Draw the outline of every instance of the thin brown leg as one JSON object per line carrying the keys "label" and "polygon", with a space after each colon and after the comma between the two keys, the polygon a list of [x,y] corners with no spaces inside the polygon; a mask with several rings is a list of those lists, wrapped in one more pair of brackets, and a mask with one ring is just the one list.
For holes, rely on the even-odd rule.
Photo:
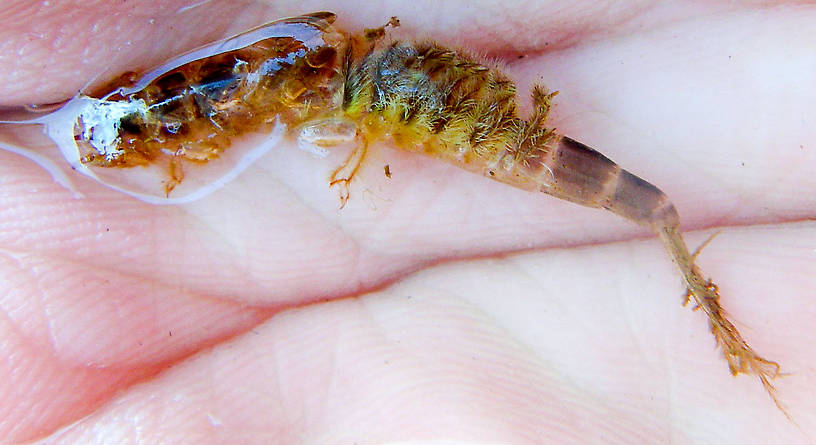
{"label": "thin brown leg", "polygon": [[177,157],[173,156],[170,160],[168,167],[169,176],[165,183],[165,196],[168,197],[172,190],[183,181],[184,175],[183,169],[181,163]]}
{"label": "thin brown leg", "polygon": [[340,167],[334,171],[330,179],[330,187],[338,187],[341,210],[345,205],[349,198],[349,184],[359,169],[366,155],[368,143],[364,136],[357,135],[357,143],[352,152]]}
{"label": "thin brown leg", "polygon": [[704,279],[693,261],[700,249],[694,255],[690,254],[676,225],[666,225],[658,230],[661,239],[680,270],[687,287],[686,300],[693,298],[698,306],[694,309],[702,309],[709,319],[710,328],[728,363],[731,373],[735,376],[740,373],[756,375],[778,408],[792,421],[790,416],[777,397],[774,386],[770,381],[780,375],[780,366],[775,362],[765,359],[757,354],[746,342],[741,336],[737,329],[726,317],[719,300],[718,287],[710,280]]}

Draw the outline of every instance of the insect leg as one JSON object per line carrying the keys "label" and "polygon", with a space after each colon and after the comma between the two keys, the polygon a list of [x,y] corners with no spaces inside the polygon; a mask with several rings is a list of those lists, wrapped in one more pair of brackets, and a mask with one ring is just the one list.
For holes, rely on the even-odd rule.
{"label": "insect leg", "polygon": [[789,415],[776,396],[775,389],[770,381],[780,375],[780,367],[778,363],[766,359],[758,355],[741,336],[738,330],[726,317],[723,309],[719,302],[718,286],[709,279],[704,279],[699,269],[694,263],[694,255],[690,254],[676,224],[661,224],[657,221],[652,222],[665,247],[679,268],[687,287],[686,300],[693,298],[697,305],[695,309],[702,309],[708,317],[710,328],[728,363],[732,375],[743,373],[756,375],[778,408],[790,419]]}
{"label": "insect leg", "polygon": [[341,166],[334,171],[330,179],[330,187],[338,186],[339,196],[341,204],[340,208],[344,207],[349,197],[348,185],[359,168],[365,156],[367,148],[367,139],[358,132],[357,124],[350,120],[342,118],[331,117],[322,119],[304,126],[300,129],[297,141],[299,148],[321,157],[328,156],[328,151],[324,147],[354,142],[355,146],[351,153]]}
{"label": "insect leg", "polygon": [[330,179],[330,187],[337,186],[341,205],[340,206],[341,210],[349,199],[349,184],[358,170],[364,159],[367,151],[368,143],[364,136],[358,135],[356,139],[356,145],[349,157],[344,162],[339,168],[335,170]]}
{"label": "insect leg", "polygon": [[168,197],[172,190],[182,182],[184,177],[184,173],[182,165],[180,160],[175,156],[171,156],[168,167],[168,179],[164,182],[165,196]]}
{"label": "insect leg", "polygon": [[548,162],[553,178],[553,183],[541,190],[587,206],[602,207],[641,225],[649,226],[658,234],[666,249],[680,270],[687,289],[686,299],[693,298],[698,307],[707,315],[712,333],[721,348],[733,375],[743,373],[756,375],[779,408],[788,415],[777,399],[770,380],[779,375],[779,365],[760,356],[747,344],[733,324],[727,319],[719,300],[718,287],[710,280],[704,278],[700,270],[694,263],[695,255],[691,255],[680,233],[678,212],[665,194],[655,186],[623,169],[600,153],[587,146],[564,136],[557,144]]}

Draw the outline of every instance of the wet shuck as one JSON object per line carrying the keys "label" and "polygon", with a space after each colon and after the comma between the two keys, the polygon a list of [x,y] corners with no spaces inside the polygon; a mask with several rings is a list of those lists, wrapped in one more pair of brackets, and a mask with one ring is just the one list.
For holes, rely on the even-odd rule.
{"label": "wet shuck", "polygon": [[395,17],[383,26],[352,35],[335,27],[333,13],[320,12],[276,21],[187,53],[143,74],[126,73],[96,91],[79,94],[53,113],[4,122],[41,124],[73,168],[111,187],[153,204],[183,203],[198,199],[224,185],[284,137],[296,139],[299,146],[322,156],[329,146],[348,142],[356,146],[345,163],[335,170],[328,184],[338,189],[342,206],[349,198],[349,186],[373,141],[386,141],[402,149],[425,154],[525,190],[542,192],[586,206],[603,208],[656,231],[679,269],[687,287],[687,296],[708,316],[711,330],[733,374],[755,374],[781,410],[770,380],[779,375],[779,365],[756,354],[724,314],[716,285],[700,272],[679,231],[679,218],[674,206],[658,188],[625,170],[595,150],[545,126],[554,93],[536,85],[531,92],[534,109],[526,119],[518,115],[515,84],[495,67],[469,54],[430,42],[393,41],[386,38],[387,27],[400,25]]}

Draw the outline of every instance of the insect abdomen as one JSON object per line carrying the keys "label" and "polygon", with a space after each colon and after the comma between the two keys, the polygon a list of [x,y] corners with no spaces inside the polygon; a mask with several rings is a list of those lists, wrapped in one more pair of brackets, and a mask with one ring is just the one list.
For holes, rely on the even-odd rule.
{"label": "insect abdomen", "polygon": [[359,64],[353,67],[347,77],[344,109],[352,116],[367,113],[372,115],[363,121],[369,132],[388,134],[402,148],[426,153],[455,162],[468,164],[472,160],[480,164],[500,151],[512,137],[518,122],[515,110],[515,89],[512,83],[497,71],[475,62],[463,54],[431,44],[419,44],[408,42],[396,42],[367,56]]}
{"label": "insect abdomen", "polygon": [[532,93],[533,111],[528,119],[521,119],[516,112],[516,89],[512,82],[494,68],[488,67],[459,52],[428,44],[396,42],[366,56],[347,76],[345,109],[350,112],[367,112],[371,115],[363,120],[364,131],[389,134],[401,148],[424,152],[522,189],[540,191],[590,207],[603,207],[644,225],[676,219],[676,212],[660,190],[628,172],[595,150],[570,138],[558,136],[544,125],[553,95],[536,86]]}

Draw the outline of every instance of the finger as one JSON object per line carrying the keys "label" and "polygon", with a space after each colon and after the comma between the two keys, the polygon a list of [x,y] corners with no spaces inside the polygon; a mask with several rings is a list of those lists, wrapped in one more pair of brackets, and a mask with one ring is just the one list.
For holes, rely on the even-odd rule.
{"label": "finger", "polygon": [[[188,273],[187,281],[182,281],[182,285],[191,284],[205,288],[209,284],[222,283],[214,290],[226,293],[235,288],[232,283],[239,282],[245,275],[245,269],[231,269],[235,255],[219,255],[225,250],[222,246],[227,245],[231,248],[237,245],[242,247],[232,252],[244,252],[243,248],[247,246],[256,256],[250,258],[259,258],[265,255],[275,261],[268,263],[251,261],[252,264],[265,264],[258,269],[258,276],[265,277],[264,272],[276,274],[274,278],[250,293],[266,298],[280,298],[279,287],[274,287],[275,283],[294,283],[286,295],[297,295],[297,290],[303,290],[305,286],[310,285],[306,294],[311,298],[321,295],[321,288],[336,290],[336,285],[348,286],[340,290],[345,294],[383,282],[383,277],[392,271],[383,274],[383,269],[377,269],[375,274],[370,273],[374,265],[383,263],[394,264],[403,272],[414,265],[424,263],[418,262],[417,257],[422,257],[421,261],[434,260],[450,251],[452,247],[458,246],[460,254],[469,255],[479,252],[484,252],[491,248],[496,249],[518,248],[538,244],[545,238],[519,239],[518,233],[533,230],[537,236],[553,236],[554,229],[545,234],[541,235],[541,226],[557,228],[572,227],[567,224],[546,226],[540,222],[547,221],[546,216],[542,219],[538,217],[538,213],[543,213],[544,207],[533,211],[533,217],[526,219],[513,219],[508,226],[507,215],[516,214],[508,211],[528,204],[513,199],[526,200],[528,195],[518,192],[514,195],[503,193],[491,192],[487,182],[477,178],[465,179],[466,174],[462,174],[463,182],[454,181],[459,177],[446,175],[449,171],[440,166],[438,171],[431,170],[437,167],[429,167],[428,173],[441,173],[441,175],[428,175],[428,178],[447,178],[451,185],[449,196],[450,201],[440,200],[431,202],[437,207],[432,211],[427,213],[428,205],[427,195],[438,195],[438,184],[431,183],[426,193],[411,194],[414,203],[407,208],[416,215],[428,215],[426,219],[395,219],[396,225],[382,224],[376,227],[376,231],[366,231],[355,224],[348,224],[344,228],[350,228],[354,236],[341,240],[343,246],[353,245],[361,239],[368,243],[365,247],[380,254],[392,255],[396,258],[403,258],[414,262],[385,261],[375,255],[362,256],[367,260],[362,263],[348,262],[349,258],[357,259],[359,251],[352,248],[347,255],[331,255],[321,254],[324,240],[332,240],[331,227],[325,228],[325,222],[316,217],[306,219],[316,227],[322,226],[326,233],[325,237],[311,238],[307,236],[292,236],[292,231],[269,232],[269,226],[259,219],[251,211],[245,214],[235,213],[231,215],[232,224],[223,224],[224,217],[215,207],[203,206],[196,210],[191,211],[191,215],[204,218],[205,224],[197,227],[188,225],[189,221],[184,224],[180,224],[170,216],[172,211],[157,218],[153,210],[145,210],[146,206],[135,213],[126,202],[122,202],[120,207],[105,205],[110,203],[103,200],[91,200],[90,204],[86,202],[80,212],[70,209],[60,213],[69,216],[73,215],[100,216],[94,211],[112,211],[107,216],[114,219],[101,218],[107,222],[119,222],[113,226],[123,229],[120,233],[120,238],[113,242],[107,241],[94,244],[94,248],[107,251],[113,263],[122,258],[122,252],[142,252],[141,264],[137,261],[128,263],[129,267],[134,267],[137,275],[148,276],[154,279],[177,278],[179,269]],[[86,260],[90,259],[93,266],[101,264],[106,257],[102,255],[94,255],[98,251],[85,249],[88,243],[88,238],[65,236],[48,239],[49,231],[43,230],[39,233],[45,237],[30,236],[22,237],[9,233],[8,241],[10,245],[31,247],[25,243],[34,242],[42,248],[62,250],[70,255],[80,255]],[[482,216],[484,208],[472,208],[469,212],[460,212],[461,208],[447,206],[451,202],[461,201],[462,193],[453,186],[459,187],[465,186],[472,196],[486,197],[489,202],[500,202],[506,196],[510,196],[510,207],[503,204],[491,205],[486,219],[468,218],[468,214]],[[223,237],[224,244],[209,244],[201,240],[211,241],[213,237],[197,236],[215,227],[223,230],[220,234],[240,233],[239,238],[240,242],[236,244],[235,238]],[[138,229],[138,221],[167,221],[171,224],[160,225],[159,230],[150,231],[148,236],[152,237],[156,233],[160,233],[159,238],[142,239],[144,232]],[[251,204],[254,200],[246,198],[252,193],[243,193],[244,190],[265,190],[265,183],[248,180],[244,184],[245,189],[238,188],[235,196],[243,197],[244,204]],[[54,204],[59,202],[42,202],[40,218],[30,218],[34,221],[43,220],[54,221],[46,217],[54,212]],[[276,221],[289,220],[294,221],[290,227],[296,231],[304,227],[290,214],[277,212]],[[305,256],[303,263],[287,263],[294,253],[300,251],[313,252],[314,257]],[[200,263],[184,262],[180,264],[173,255],[179,252],[195,253],[188,258],[188,262],[194,255]],[[467,244],[451,243],[451,230],[455,230],[457,234],[468,233]],[[218,267],[200,268],[179,266],[194,266],[212,258],[220,258]],[[280,199],[274,209],[289,209],[286,205],[288,197],[278,196],[273,199]],[[485,183],[485,194],[478,188],[468,188],[469,181],[478,181]],[[82,224],[61,226],[73,229],[75,235],[84,233]],[[289,281],[285,280],[290,270],[306,271]],[[414,183],[422,182],[424,176],[418,175],[411,181],[404,183],[405,187]],[[338,263],[314,262],[315,258],[322,261],[328,258],[341,258]],[[303,239],[318,241],[304,249]],[[316,170],[309,167],[308,162],[302,161],[306,168],[301,170],[312,172]],[[281,163],[279,169],[286,170],[294,164]],[[330,276],[334,281],[328,280],[313,280],[315,275],[322,278]],[[62,244],[60,240],[72,239],[75,244]],[[357,214],[352,213],[348,220],[359,221]],[[186,240],[187,244],[173,244],[173,240]],[[293,173],[281,172],[278,177],[285,178]],[[156,255],[157,251],[150,249],[161,246],[161,255]],[[222,271],[227,271],[231,274],[226,281]],[[103,272],[94,278],[100,280],[105,279]],[[595,216],[594,212],[586,211],[586,217]],[[252,226],[253,230],[246,231],[236,230]],[[140,249],[145,246],[153,246],[146,252]],[[463,219],[467,220],[468,224],[455,224]],[[347,267],[356,268],[349,276]],[[406,234],[405,230],[393,230],[401,227],[410,229]],[[490,239],[485,240],[485,233],[491,234]],[[84,219],[83,225],[94,219]],[[475,226],[470,225],[470,221],[478,222]],[[331,251],[336,253],[335,246],[333,243]],[[443,215],[441,220],[432,217]],[[255,221],[248,226],[245,221]],[[577,231],[578,236],[588,236]],[[395,208],[407,201],[400,201]],[[133,227],[125,225],[132,221]],[[95,235],[100,232],[96,230],[91,232]],[[417,239],[426,242],[417,244]],[[446,221],[453,224],[439,224]],[[125,214],[130,218],[121,218]],[[427,169],[423,164],[420,169]],[[314,183],[320,184],[319,178]],[[170,244],[162,244],[166,240]],[[159,258],[159,262],[155,262],[155,258]],[[268,193],[263,198],[270,197]],[[22,218],[24,222],[30,219]],[[444,230],[437,230],[441,226]],[[275,235],[270,238],[269,233]],[[428,166],[434,163],[429,161]],[[414,225],[418,220],[420,224]],[[124,244],[118,244],[124,240]]]}
{"label": "finger", "polygon": [[518,78],[521,84],[543,81],[560,90],[553,120],[558,129],[600,150],[627,169],[661,187],[675,203],[686,226],[740,224],[746,221],[770,223],[813,218],[813,194],[801,193],[816,186],[811,172],[816,166],[816,128],[808,123],[814,115],[809,104],[816,100],[816,90],[806,78],[816,69],[816,58],[808,48],[816,44],[816,36],[804,22],[816,19],[816,10],[807,7],[796,12],[782,8],[757,23],[754,11],[739,11],[693,18],[641,32],[573,48],[519,62]]}
{"label": "finger", "polygon": [[[511,7],[492,1],[406,2],[392,1],[358,7],[344,2],[303,1],[297,2],[262,1],[184,0],[134,1],[117,3],[76,0],[34,3],[23,0],[5,2],[2,14],[6,25],[0,32],[0,57],[11,62],[0,65],[0,105],[17,105],[59,102],[71,96],[93,79],[103,81],[106,74],[112,77],[126,71],[143,71],[159,64],[171,57],[210,41],[239,32],[273,19],[326,10],[338,13],[340,26],[355,31],[385,23],[391,15],[403,18],[405,35],[438,39],[452,45],[461,45],[494,55],[511,58],[569,47],[583,41],[642,31],[643,27],[736,9],[731,2],[708,2],[704,4],[665,5],[646,1],[627,3],[581,1],[564,8],[560,2],[517,2]],[[765,1],[756,1],[762,7],[774,6]]]}
{"label": "finger", "polygon": [[[530,254],[436,267],[370,296],[293,310],[261,326],[236,341],[200,356],[125,394],[99,412],[72,426],[61,438],[70,441],[106,441],[107,434],[127,437],[138,431],[148,441],[171,434],[208,439],[274,437],[281,443],[328,438],[361,439],[377,442],[444,437],[451,440],[500,442],[601,440],[614,443],[659,442],[674,434],[722,443],[801,441],[803,432],[785,420],[754,379],[730,377],[705,328],[705,317],[679,306],[681,292],[671,290],[678,280],[669,264],[653,267],[661,261],[652,241]],[[726,304],[745,326],[749,340],[779,359],[792,375],[776,381],[780,395],[806,434],[816,428],[809,373],[816,356],[805,341],[815,314],[808,308],[804,291],[813,287],[816,269],[800,269],[801,259],[812,256],[812,246],[803,246],[801,239],[813,233],[813,224],[727,231],[708,249],[704,264],[708,269],[753,277],[730,285]],[[741,252],[741,262],[731,260],[733,250]]]}
{"label": "finger", "polygon": [[[232,184],[216,199],[179,210],[135,205],[128,199],[86,183],[89,200],[68,201],[62,196],[20,201],[14,215],[49,222],[24,238],[7,231],[5,242],[17,250],[46,250],[97,266],[117,263],[122,251],[140,252],[128,265],[130,273],[166,281],[180,280],[186,288],[228,298],[234,296],[232,283],[242,282],[241,296],[248,301],[264,301],[274,294],[275,302],[348,294],[379,285],[402,274],[457,251],[458,256],[482,255],[523,248],[598,242],[646,233],[608,215],[508,188],[416,155],[391,151],[373,159],[367,172],[362,171],[358,197],[339,215],[326,188],[325,177],[332,167],[284,145],[258,164],[259,169]],[[625,150],[611,152],[623,165],[676,194],[686,226],[787,220],[811,217],[813,195],[797,191],[812,180],[813,151],[790,145],[790,141],[813,139],[811,127],[783,127],[792,132],[782,150],[768,154],[766,141],[749,132],[741,141],[747,148],[737,168],[733,152],[691,141],[672,127],[694,113],[691,103],[683,113],[675,110],[672,96],[659,103],[636,91],[629,69],[608,72],[607,79],[630,87],[623,90],[640,95],[638,99],[667,111],[664,127],[671,138],[648,137],[653,127],[637,126],[640,118],[653,125],[647,113],[626,115],[640,108],[613,88],[592,88],[588,107],[607,107],[602,113],[580,113],[571,125],[568,114],[555,120],[577,127],[582,115],[594,126],[578,127],[573,132],[610,140],[643,156],[626,155]],[[626,42],[625,55],[658,35],[666,41],[677,32],[691,35],[696,28],[671,28]],[[82,231],[91,217],[115,229],[111,242],[96,242],[97,231]],[[509,69],[519,78],[529,77],[538,69],[550,69],[540,60]],[[5,187],[10,196],[27,196],[32,182],[21,180]],[[582,68],[560,76],[590,78],[598,66],[577,64]],[[553,56],[557,67],[587,59],[580,50],[569,57]],[[663,70],[645,77],[683,75],[692,76],[696,71]],[[599,54],[612,53],[602,67],[615,67],[616,45]],[[758,174],[739,176],[746,158]],[[791,106],[807,113],[807,93]],[[218,209],[224,198],[234,204],[228,216]],[[57,204],[67,209],[57,218],[48,218]],[[393,179],[383,176],[381,165],[393,166]],[[162,221],[152,230],[143,230],[144,221]],[[766,128],[760,122],[742,121],[746,128]],[[8,177],[19,175],[9,155]],[[601,118],[620,111],[627,120]],[[721,125],[713,123],[707,130],[715,137]],[[749,82],[741,87],[751,91],[762,90]],[[656,55],[669,48],[666,43],[651,52]],[[667,144],[674,144],[675,152],[659,151]],[[679,65],[697,67],[691,57]],[[562,94],[580,94],[577,85]],[[644,63],[635,67],[641,74],[649,67]],[[651,91],[656,94],[663,82],[657,81]],[[773,105],[769,92],[762,104]],[[258,213],[256,203],[271,211]],[[787,29],[801,28],[783,20]],[[760,35],[775,35],[777,28]],[[728,166],[722,173],[710,170]],[[709,61],[709,71],[719,66]],[[700,108],[716,106],[711,101]],[[43,174],[40,183],[49,183]]]}

